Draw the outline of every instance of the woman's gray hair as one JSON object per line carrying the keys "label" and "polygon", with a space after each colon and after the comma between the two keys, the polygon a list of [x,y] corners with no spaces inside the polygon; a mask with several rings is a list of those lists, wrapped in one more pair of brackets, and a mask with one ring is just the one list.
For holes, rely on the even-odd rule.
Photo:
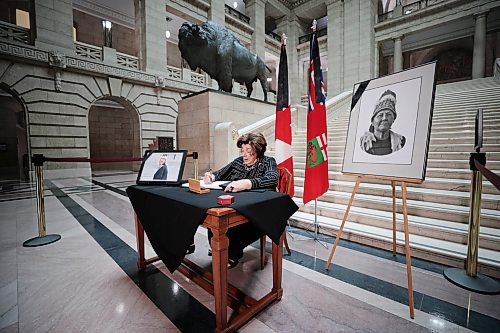
{"label": "woman's gray hair", "polygon": [[239,137],[237,141],[237,148],[241,148],[243,144],[248,144],[255,150],[257,157],[258,158],[259,158],[263,157],[266,150],[267,144],[265,137],[260,133],[255,134],[253,133],[248,133]]}

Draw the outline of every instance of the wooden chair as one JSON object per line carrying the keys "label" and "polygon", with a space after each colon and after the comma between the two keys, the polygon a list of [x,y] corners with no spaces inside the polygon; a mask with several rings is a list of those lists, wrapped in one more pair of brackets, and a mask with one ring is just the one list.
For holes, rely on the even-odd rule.
{"label": "wooden chair", "polygon": [[[278,167],[278,179],[277,192],[285,193],[290,195],[291,191],[292,180],[292,176],[288,169],[284,167]],[[260,252],[261,270],[264,269],[265,255],[266,236],[265,235],[260,238]],[[283,234],[284,234],[284,244],[287,251],[289,255],[291,255],[291,251],[288,244],[286,233],[286,228]]]}

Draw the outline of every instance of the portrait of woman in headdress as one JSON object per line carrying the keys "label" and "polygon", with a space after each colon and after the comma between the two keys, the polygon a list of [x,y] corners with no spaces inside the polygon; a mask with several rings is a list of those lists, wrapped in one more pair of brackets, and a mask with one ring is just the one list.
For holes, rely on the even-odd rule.
{"label": "portrait of woman in headdress", "polygon": [[380,97],[375,106],[371,119],[371,124],[368,131],[363,134],[360,138],[360,145],[362,150],[372,155],[388,155],[401,149],[405,146],[406,140],[404,136],[393,131],[391,129],[397,117],[396,104],[396,94],[388,88]]}

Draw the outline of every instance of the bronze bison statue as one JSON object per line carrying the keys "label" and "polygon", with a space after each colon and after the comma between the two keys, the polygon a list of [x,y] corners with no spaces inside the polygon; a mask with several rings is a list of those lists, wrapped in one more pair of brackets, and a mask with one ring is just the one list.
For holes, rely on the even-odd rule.
{"label": "bronze bison statue", "polygon": [[201,25],[193,24],[187,22],[183,23],[178,33],[179,41],[178,45],[182,56],[188,63],[192,69],[200,68],[207,73],[218,82],[219,89],[226,92],[232,92],[233,79],[237,82],[246,86],[247,90],[247,97],[250,97],[253,89],[252,83],[258,80],[260,81],[264,95],[264,101],[267,101],[266,68],[269,70],[260,57],[251,52],[226,28],[214,22],[208,21]]}

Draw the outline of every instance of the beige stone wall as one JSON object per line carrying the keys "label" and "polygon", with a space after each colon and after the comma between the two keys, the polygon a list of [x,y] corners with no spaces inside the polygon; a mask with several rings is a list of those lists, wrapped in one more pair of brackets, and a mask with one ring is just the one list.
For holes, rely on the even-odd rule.
{"label": "beige stone wall", "polygon": [[[217,147],[214,147],[215,126],[220,123],[227,122],[232,122],[238,128],[242,128],[275,113],[275,105],[270,103],[265,103],[261,101],[227,94],[211,90],[184,99],[179,102],[179,113],[177,127],[177,132],[179,148],[198,152],[200,173],[202,173],[212,168],[216,168],[214,163]],[[193,171],[192,161],[188,160],[186,170],[191,176]],[[274,138],[267,138],[266,139],[271,140]]]}
{"label": "beige stone wall", "polygon": [[[102,74],[98,76],[79,72],[73,72],[63,69],[61,73],[61,91],[55,90],[54,71],[42,63],[37,65],[0,59],[0,71],[1,83],[12,90],[17,95],[27,111],[27,123],[29,134],[28,144],[30,155],[41,154],[50,157],[90,157],[89,130],[89,109],[94,102],[104,97],[113,99],[130,109],[137,110],[139,121],[139,138],[135,139],[139,146],[134,152],[134,157],[142,157],[143,152],[157,136],[176,136],[177,102],[180,98],[180,93],[164,89],[159,91],[154,86],[141,84],[135,81],[107,77]],[[63,163],[47,162],[44,167],[46,178],[90,176],[90,163]]]}

